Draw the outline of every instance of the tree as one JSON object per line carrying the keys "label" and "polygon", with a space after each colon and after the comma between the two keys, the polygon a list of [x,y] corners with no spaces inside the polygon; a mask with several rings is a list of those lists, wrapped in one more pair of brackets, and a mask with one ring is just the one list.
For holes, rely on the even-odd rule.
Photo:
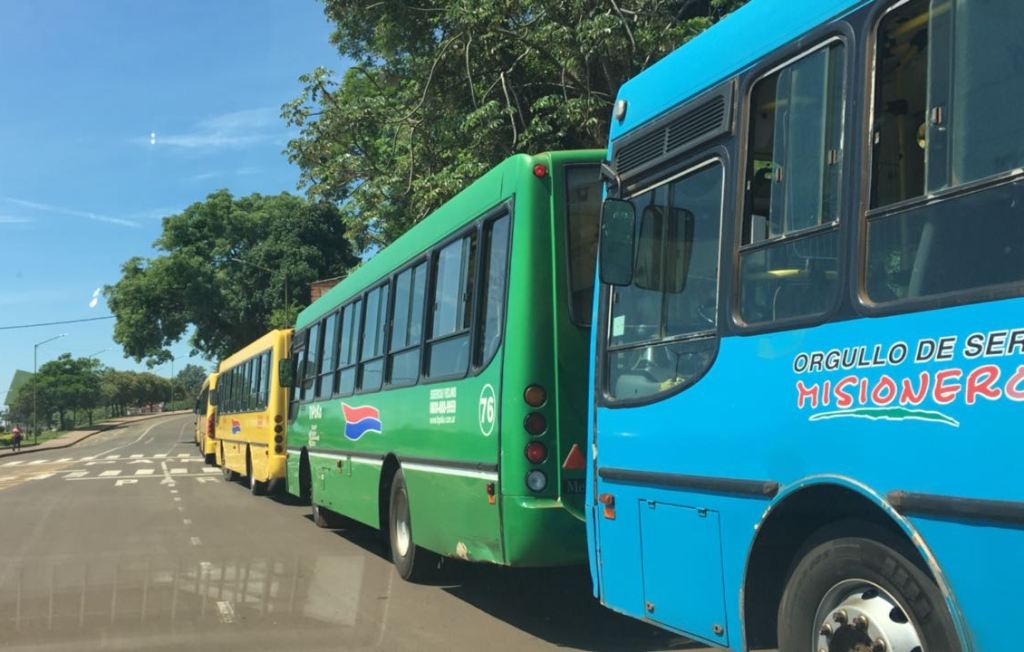
{"label": "tree", "polygon": [[208,372],[198,365],[188,364],[185,368],[181,369],[174,379],[176,394],[190,399],[196,397],[201,390],[203,383],[207,380]]}
{"label": "tree", "polygon": [[325,0],[325,13],[336,26],[332,41],[342,56],[355,62],[340,79],[322,66],[299,79],[305,86],[300,96],[282,108],[283,117],[301,131],[288,145],[289,159],[301,168],[300,184],[312,199],[337,202],[359,248],[386,245],[492,166],[512,153],[605,146],[612,105],[619,85],[706,28],[745,0],[494,0],[425,0],[414,3]]}
{"label": "tree", "polygon": [[61,431],[74,426],[80,411],[87,411],[91,421],[91,409],[99,405],[102,399],[100,365],[96,358],[72,358],[70,354],[64,353],[57,358],[42,365],[37,372],[26,383],[18,394],[14,411],[29,420],[34,409],[40,424],[52,425],[52,415],[56,412]]}
{"label": "tree", "polygon": [[[167,347],[182,338],[190,328],[193,351],[212,359],[223,358],[273,328],[291,326],[298,311],[308,302],[307,286],[314,280],[342,275],[356,262],[337,208],[325,202],[310,202],[287,193],[274,196],[252,195],[237,199],[224,189],[189,207],[179,214],[164,218],[162,235],[153,245],[162,253],[153,259],[133,258],[122,265],[123,278],[103,291],[116,318],[114,337],[128,356],[153,366],[171,360]],[[289,293],[288,306],[284,300],[286,287]]]}

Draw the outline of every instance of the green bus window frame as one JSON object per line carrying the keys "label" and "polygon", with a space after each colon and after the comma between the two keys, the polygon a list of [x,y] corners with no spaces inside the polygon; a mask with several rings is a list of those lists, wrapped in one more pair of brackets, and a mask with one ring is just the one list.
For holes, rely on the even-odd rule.
{"label": "green bus window frame", "polygon": [[[384,375],[384,360],[387,349],[387,343],[389,307],[391,299],[391,280],[388,276],[384,281],[373,286],[362,294],[363,305],[359,345],[357,352],[358,364],[356,378],[356,393],[372,393],[380,391],[383,387]],[[377,342],[379,353],[363,357],[365,353],[366,335],[369,299],[371,294],[376,292],[384,295],[377,298],[376,317],[378,321],[376,328],[379,339]],[[367,388],[364,383],[364,374],[367,366],[380,362],[380,381],[374,386]]]}
{"label": "green bus window frame", "polygon": [[[359,348],[361,344],[360,336],[363,307],[363,295],[359,294],[339,308],[340,319],[339,324],[338,358],[335,367],[334,396],[350,396],[356,392],[358,376]],[[341,354],[342,348],[342,339],[347,333],[349,337],[349,348],[353,355],[346,363],[342,364]],[[347,371],[353,374],[352,389],[348,391],[341,390],[341,378]],[[348,309],[356,312],[348,329],[345,328],[345,313]]]}
{"label": "green bus window frame", "polygon": [[[320,320],[320,359],[318,365],[317,378],[314,388],[314,395],[317,400],[324,400],[330,398],[334,392],[334,378],[337,367],[337,359],[338,334],[340,327],[340,311],[336,310],[329,313]],[[330,347],[328,350],[327,331],[327,324],[331,319],[335,320],[334,329],[331,333]],[[328,357],[329,352],[331,367],[329,371],[324,371],[324,363]]]}
{"label": "green bus window frame", "polygon": [[[430,264],[430,256],[420,256],[391,275],[390,307],[388,312],[387,345],[387,352],[384,371],[384,388],[415,386],[421,378],[423,362],[423,348],[426,330],[426,310],[428,303]],[[412,319],[419,319],[419,337],[415,343],[395,349],[394,330],[396,321],[394,315],[397,308],[397,288],[399,276],[410,273],[409,321],[406,325],[407,330]],[[416,370],[416,377],[407,382],[394,382],[392,376],[393,362],[396,357],[409,355],[413,351],[418,351]],[[411,309],[415,302],[415,282],[418,276],[416,270],[422,266],[422,289],[421,308],[417,316]]]}
{"label": "green bus window frame", "polygon": [[[479,294],[480,255],[479,254],[481,221],[476,221],[435,246],[430,256],[428,292],[424,303],[427,317],[424,323],[424,354],[421,358],[421,378],[432,382],[465,378],[470,372],[472,357],[473,337],[477,298]],[[438,336],[432,336],[436,317],[436,309],[431,309],[436,305],[437,275],[441,253],[450,246],[465,240],[470,240],[469,263],[470,269],[466,269],[465,279],[471,284],[469,297],[464,297],[460,306],[461,311],[469,310],[469,325]],[[438,346],[464,337],[466,341],[466,367],[447,374],[430,375],[429,371],[430,357]],[[465,295],[467,287],[464,282],[460,288]],[[460,316],[460,311],[456,311],[456,319]]]}
{"label": "green bus window frame", "polygon": [[[476,373],[488,366],[496,355],[504,340],[504,332],[507,319],[508,294],[512,247],[512,213],[510,207],[502,207],[480,220],[480,228],[478,261],[479,277],[476,285],[475,300],[478,304],[473,317],[471,347],[472,368]],[[482,350],[487,307],[487,291],[491,290],[486,277],[489,270],[485,268],[485,262],[489,265],[491,260],[494,225],[503,219],[507,220],[506,239],[504,245],[505,264],[498,289],[501,293],[500,311],[501,315],[498,325],[497,336],[492,349],[488,352]]]}

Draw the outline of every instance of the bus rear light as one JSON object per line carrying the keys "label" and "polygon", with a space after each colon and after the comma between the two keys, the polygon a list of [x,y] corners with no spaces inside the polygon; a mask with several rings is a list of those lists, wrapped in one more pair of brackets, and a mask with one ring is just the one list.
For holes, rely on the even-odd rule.
{"label": "bus rear light", "polygon": [[547,486],[547,476],[543,471],[535,469],[530,471],[526,476],[526,485],[531,491],[540,492],[544,490]]}
{"label": "bus rear light", "polygon": [[547,401],[546,390],[542,387],[538,385],[529,385],[524,392],[524,400],[530,407],[538,408],[544,405]]}
{"label": "bus rear light", "polygon": [[274,441],[277,443],[282,443],[283,439],[283,435],[278,434],[274,436]]}
{"label": "bus rear light", "polygon": [[283,450],[282,446],[278,444],[279,445],[275,445],[274,450],[276,454],[280,454],[284,451]]}
{"label": "bus rear light", "polygon": [[543,164],[536,164],[533,168],[533,173],[536,178],[542,179],[546,177],[548,173],[548,168]]}
{"label": "bus rear light", "polygon": [[279,424],[274,426],[274,432],[276,433],[281,433],[283,430],[283,426]]}
{"label": "bus rear light", "polygon": [[543,434],[547,428],[546,419],[541,413],[533,412],[526,417],[524,421],[524,428],[529,434],[535,436]]}
{"label": "bus rear light", "polygon": [[283,422],[283,415],[279,414],[276,414],[274,418],[275,423],[279,424]]}
{"label": "bus rear light", "polygon": [[495,483],[489,482],[486,486],[486,490],[488,498],[488,503],[492,505],[496,503],[495,490]]}
{"label": "bus rear light", "polygon": [[603,506],[603,516],[607,519],[613,520],[616,518],[615,509],[615,499],[613,495],[609,493],[603,493],[598,496],[598,500]]}
{"label": "bus rear light", "polygon": [[532,441],[525,447],[525,455],[530,462],[534,464],[539,464],[545,461],[548,453],[545,445],[539,441]]}
{"label": "bus rear light", "polygon": [[208,418],[207,423],[207,436],[211,439],[215,438],[216,425],[216,421],[215,414],[211,413]]}

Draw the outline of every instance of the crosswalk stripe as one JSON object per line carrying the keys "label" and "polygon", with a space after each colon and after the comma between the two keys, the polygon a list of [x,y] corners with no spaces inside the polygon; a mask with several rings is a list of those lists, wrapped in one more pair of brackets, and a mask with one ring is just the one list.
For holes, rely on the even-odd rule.
{"label": "crosswalk stripe", "polygon": [[17,479],[18,476],[0,476],[0,482],[3,482],[12,480]]}
{"label": "crosswalk stripe", "polygon": [[85,456],[80,459],[80,461],[87,461],[96,459],[96,456]]}
{"label": "crosswalk stripe", "polygon": [[148,469],[140,469],[136,470],[135,475],[138,476],[146,476],[154,474],[154,469],[146,468]]}
{"label": "crosswalk stripe", "polygon": [[64,458],[63,458],[56,460],[55,459],[55,463],[61,463],[73,461],[74,458],[68,457]]}
{"label": "crosswalk stripe", "polygon": [[87,471],[74,471],[66,474],[65,478],[79,478],[87,476],[89,472]]}
{"label": "crosswalk stripe", "polygon": [[43,473],[32,476],[30,476],[26,479],[31,480],[41,480],[49,478],[54,476],[54,473]]}
{"label": "crosswalk stripe", "polygon": [[30,465],[37,465],[44,464],[49,462],[49,460],[35,460],[28,463]]}
{"label": "crosswalk stripe", "polygon": [[188,472],[189,471],[185,468],[174,468],[169,470],[172,475],[175,474],[184,474]]}
{"label": "crosswalk stripe", "polygon": [[131,456],[130,454],[130,459],[137,459],[142,458],[145,456],[142,454],[132,454]]}
{"label": "crosswalk stripe", "polygon": [[120,454],[115,454],[113,455],[109,455],[104,459],[115,460],[120,458]]}
{"label": "crosswalk stripe", "polygon": [[156,454],[152,456],[157,459],[166,458],[167,456],[167,454]]}
{"label": "crosswalk stripe", "polygon": [[100,477],[114,477],[120,475],[121,471],[119,470],[108,470],[100,473]]}
{"label": "crosswalk stripe", "polygon": [[203,469],[202,467],[202,472],[207,473],[218,473],[220,469],[208,467],[204,467]]}
{"label": "crosswalk stripe", "polygon": [[191,456],[191,454],[189,453],[180,453],[182,454],[178,454],[178,458],[186,458]]}
{"label": "crosswalk stripe", "polygon": [[3,464],[2,465],[2,466],[7,467],[19,465],[25,463],[25,460],[16,460],[14,461],[7,462]]}

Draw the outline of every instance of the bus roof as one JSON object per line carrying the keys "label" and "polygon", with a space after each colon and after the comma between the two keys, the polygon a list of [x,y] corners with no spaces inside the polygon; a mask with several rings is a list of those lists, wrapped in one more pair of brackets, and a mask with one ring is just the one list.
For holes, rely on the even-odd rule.
{"label": "bus roof", "polygon": [[221,361],[218,367],[218,372],[222,372],[238,363],[248,359],[256,354],[273,346],[276,341],[283,336],[287,336],[291,329],[279,329],[272,330]]}
{"label": "bus roof", "polygon": [[773,0],[751,0],[749,2],[621,86],[616,99],[626,99],[627,109],[624,121],[612,120],[610,139],[615,139],[756,63],[773,51],[817,27],[867,4],[871,0],[788,0],[784,3]]}
{"label": "bus roof", "polygon": [[603,160],[603,150],[574,150],[539,153],[535,155],[517,154],[506,159],[487,172],[371,258],[299,314],[294,328],[300,329],[320,318],[351,297],[361,292],[391,271],[401,266],[444,237],[480,217],[481,212],[491,207],[482,203],[478,195],[485,192],[489,203],[495,194],[482,189],[498,185],[503,196],[511,195],[514,190],[514,181],[519,173],[528,173],[536,163],[559,163]]}

